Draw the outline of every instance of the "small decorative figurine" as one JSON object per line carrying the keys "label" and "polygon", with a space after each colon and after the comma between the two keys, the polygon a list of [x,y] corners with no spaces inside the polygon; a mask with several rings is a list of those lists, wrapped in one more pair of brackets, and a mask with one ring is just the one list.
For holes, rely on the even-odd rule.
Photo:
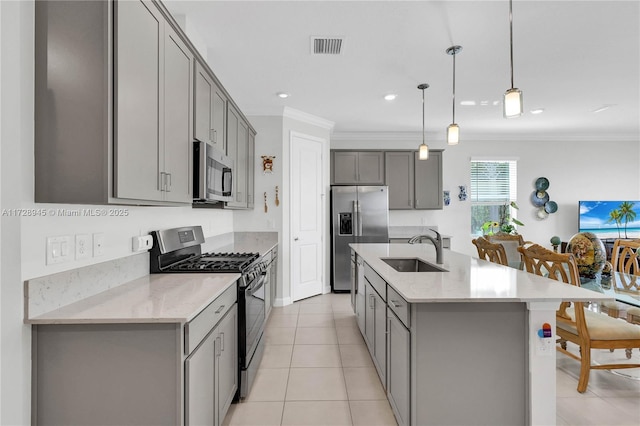
{"label": "small decorative figurine", "polygon": [[445,207],[450,205],[450,191],[446,190],[444,191],[443,192],[443,199]]}
{"label": "small decorative figurine", "polygon": [[267,192],[264,192],[264,212],[267,213],[268,211],[267,196]]}
{"label": "small decorative figurine", "polygon": [[278,194],[279,190],[279,188],[277,185],[275,188],[275,205],[278,206],[279,206],[280,203]]}
{"label": "small decorative figurine", "polygon": [[273,160],[277,157],[273,156],[261,156],[261,157],[263,161],[263,173],[272,173],[273,171]]}

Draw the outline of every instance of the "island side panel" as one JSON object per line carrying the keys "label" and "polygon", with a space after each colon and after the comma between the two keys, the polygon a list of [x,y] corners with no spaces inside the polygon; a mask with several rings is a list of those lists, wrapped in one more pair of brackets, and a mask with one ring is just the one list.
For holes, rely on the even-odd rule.
{"label": "island side panel", "polygon": [[523,425],[528,423],[528,345],[527,312],[525,303],[421,303],[412,305],[412,369],[413,373],[412,394],[412,425],[496,425],[500,424]]}
{"label": "island side panel", "polygon": [[[527,303],[529,319],[529,368],[530,372],[529,383],[529,425],[554,425],[556,421],[556,330],[556,311],[560,302],[531,302]],[[538,335],[538,330],[542,328],[545,323],[549,324],[551,329],[551,337],[542,340]]]}
{"label": "island side panel", "polygon": [[76,424],[81,425],[129,424],[182,425],[182,369],[180,324],[78,324],[74,325],[39,325],[33,327],[33,368],[34,376],[32,424]]}

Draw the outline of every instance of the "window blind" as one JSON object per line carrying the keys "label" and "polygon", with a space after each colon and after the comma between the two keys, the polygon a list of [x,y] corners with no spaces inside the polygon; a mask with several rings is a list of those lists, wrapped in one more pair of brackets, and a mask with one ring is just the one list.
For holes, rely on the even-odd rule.
{"label": "window blind", "polygon": [[505,203],[516,200],[517,188],[517,161],[508,161],[472,160],[471,165],[471,189],[470,191],[471,201],[476,204],[488,204]]}

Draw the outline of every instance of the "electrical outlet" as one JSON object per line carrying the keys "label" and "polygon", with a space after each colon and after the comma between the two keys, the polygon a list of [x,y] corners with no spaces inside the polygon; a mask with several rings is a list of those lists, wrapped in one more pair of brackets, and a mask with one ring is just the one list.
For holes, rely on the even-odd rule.
{"label": "electrical outlet", "polygon": [[46,242],[46,263],[47,265],[67,262],[73,259],[72,253],[73,245],[72,236],[59,236],[57,237],[47,237]]}
{"label": "electrical outlet", "polygon": [[145,236],[137,236],[132,238],[132,250],[135,252],[146,251],[152,248],[153,240],[151,235],[147,235]]}
{"label": "electrical outlet", "polygon": [[104,253],[104,233],[94,233],[93,236],[93,253],[94,257],[102,256]]}
{"label": "electrical outlet", "polygon": [[87,234],[79,234],[75,236],[75,259],[78,260],[92,257],[92,248],[91,235]]}

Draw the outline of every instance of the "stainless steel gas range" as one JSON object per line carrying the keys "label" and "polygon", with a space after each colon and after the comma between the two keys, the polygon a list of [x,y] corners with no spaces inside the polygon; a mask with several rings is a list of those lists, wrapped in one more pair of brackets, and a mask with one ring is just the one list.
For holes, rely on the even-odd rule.
{"label": "stainless steel gas range", "polygon": [[151,232],[155,243],[150,253],[150,273],[240,273],[241,277],[238,283],[238,350],[239,358],[238,397],[243,398],[247,396],[261,360],[264,348],[263,336],[265,317],[264,285],[267,278],[267,262],[263,261],[259,253],[201,253],[201,244],[205,243],[201,226],[191,226]]}

